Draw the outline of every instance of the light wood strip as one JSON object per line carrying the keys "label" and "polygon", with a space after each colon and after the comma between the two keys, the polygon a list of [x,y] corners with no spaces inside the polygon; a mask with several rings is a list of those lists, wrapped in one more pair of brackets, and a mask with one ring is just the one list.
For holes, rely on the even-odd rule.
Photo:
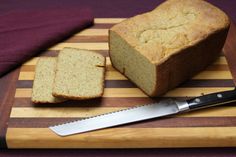
{"label": "light wood strip", "polygon": [[34,80],[34,78],[35,72],[33,71],[34,72],[31,71],[29,72],[20,72],[18,80]]}
{"label": "light wood strip", "polygon": [[[25,62],[23,65],[36,65],[38,60],[39,60],[40,57],[35,57]],[[108,65],[106,66],[111,65],[110,57],[106,57],[106,65]]]}
{"label": "light wood strip", "polygon": [[203,87],[198,87],[194,88],[176,88],[168,92],[163,96],[168,97],[192,97],[201,96],[203,94],[207,94],[217,92],[231,90],[235,88],[231,87],[222,87],[216,88],[210,87],[206,88],[208,87],[201,88]]}
{"label": "light wood strip", "polygon": [[122,21],[126,19],[127,18],[95,18],[94,21],[95,25],[97,23],[104,23],[108,24],[109,22],[109,24],[122,22]]}
{"label": "light wood strip", "polygon": [[[223,87],[215,88],[211,87],[205,88],[198,87],[194,88],[176,88],[170,91],[163,96],[166,97],[194,97],[199,96],[203,94],[207,94],[217,92],[229,90],[231,90],[234,88],[232,87]],[[105,88],[104,91],[103,97],[148,97],[138,88]],[[16,90],[15,97],[18,98],[27,98],[31,97],[32,89],[33,88],[17,88]]]}
{"label": "light wood strip", "polygon": [[[13,118],[76,118],[81,117],[79,118],[85,117],[89,117],[120,110],[128,108],[126,107],[69,107],[51,108],[41,107],[43,108],[22,107],[18,108],[13,106],[10,117]],[[172,117],[235,117],[236,115],[236,107],[226,106],[228,107],[213,107],[208,109],[200,110],[193,112],[191,112],[174,116]]]}
{"label": "light wood strip", "polygon": [[201,72],[192,78],[193,79],[232,79],[232,76],[230,71],[204,71],[202,72]]}
{"label": "light wood strip", "polygon": [[226,59],[225,56],[220,56],[222,57],[218,57],[218,59],[212,64],[228,64]]}
{"label": "light wood strip", "polygon": [[74,35],[77,36],[108,36],[108,29],[93,29],[87,28],[89,29],[86,29]]}
{"label": "light wood strip", "polygon": [[193,127],[195,128],[187,127],[181,128],[113,128],[107,129],[64,137],[63,138],[57,135],[48,128],[8,128],[7,132],[6,137],[8,148],[146,148],[189,147],[225,147],[236,146],[236,127]]}
{"label": "light wood strip", "polygon": [[106,71],[105,76],[105,80],[127,80],[127,79],[124,75],[117,71]]}
{"label": "light wood strip", "polygon": [[[123,75],[117,71],[107,71],[105,74],[105,79],[108,80],[127,80],[127,78]],[[20,72],[18,80],[34,80],[34,78],[35,72],[29,71],[30,72],[26,71],[28,72]]]}
{"label": "light wood strip", "polygon": [[40,57],[35,57],[29,60],[22,64],[25,65],[36,65],[39,58]]}
{"label": "light wood strip", "polygon": [[103,43],[101,42],[97,43],[60,43],[48,49],[49,50],[60,50],[66,47],[76,48],[81,49],[96,50],[106,50],[110,49],[108,47],[108,43],[104,42]]}
{"label": "light wood strip", "polygon": [[57,118],[64,117],[88,117],[105,113],[110,112],[116,111],[122,109],[126,109],[123,107],[124,108],[120,107],[79,107],[73,108],[75,107],[69,108],[70,107],[56,108],[28,108],[30,107],[14,108],[13,106],[10,117],[14,118],[19,117],[17,118],[24,117],[53,117],[59,117]]}

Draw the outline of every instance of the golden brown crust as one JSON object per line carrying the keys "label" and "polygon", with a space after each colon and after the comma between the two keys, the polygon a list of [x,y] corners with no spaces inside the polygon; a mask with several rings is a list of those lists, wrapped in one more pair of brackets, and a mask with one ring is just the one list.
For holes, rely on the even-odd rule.
{"label": "golden brown crust", "polygon": [[[111,43],[110,37],[111,32],[115,33],[119,36],[130,46],[144,57],[148,59],[150,63],[156,66],[156,81],[152,92],[148,92],[143,89],[142,90],[150,96],[158,96],[175,87],[184,81],[190,78],[197,73],[202,70],[208,65],[213,62],[220,53],[226,39],[226,38],[230,23],[229,19],[224,12],[207,2],[200,0],[168,0],[152,11],[126,20],[112,27],[109,31],[109,43]],[[114,64],[112,56],[111,45],[109,45],[111,60],[113,66],[129,78],[129,76],[124,73]],[[141,86],[134,81],[133,82],[139,87]]]}
{"label": "golden brown crust", "polygon": [[58,97],[69,99],[74,100],[84,100],[97,98],[101,97],[103,93],[100,94],[100,95],[88,97],[77,97],[64,95],[62,94],[52,93],[53,96]]}
{"label": "golden brown crust", "polygon": [[[138,51],[151,62],[157,65],[162,63],[176,53],[181,53],[181,51],[192,45],[194,45],[208,37],[212,33],[219,30],[229,26],[230,22],[229,19],[225,13],[216,7],[212,5],[207,2],[200,0],[168,0],[162,4],[152,11],[147,13],[135,16],[120,23],[110,29],[118,34],[135,49]],[[164,14],[160,14],[161,11]]]}
{"label": "golden brown crust", "polygon": [[[157,72],[155,73],[159,74],[157,80],[158,80],[162,83],[157,83],[154,91],[149,95],[151,96],[155,96],[164,94],[166,92],[171,89],[175,87],[184,81],[192,77],[197,73],[203,70],[219,56],[220,54],[227,36],[227,34],[229,27],[222,30],[221,30],[212,34],[205,40],[203,40],[197,44],[182,51],[182,53],[178,53],[174,55],[168,60],[162,64],[158,66],[157,67]],[[210,51],[214,53],[204,53]],[[203,56],[205,57],[200,57]]]}
{"label": "golden brown crust", "polygon": [[32,100],[33,103],[37,104],[50,103],[51,104],[62,103],[68,100],[60,101],[51,102],[47,101],[38,101]]}

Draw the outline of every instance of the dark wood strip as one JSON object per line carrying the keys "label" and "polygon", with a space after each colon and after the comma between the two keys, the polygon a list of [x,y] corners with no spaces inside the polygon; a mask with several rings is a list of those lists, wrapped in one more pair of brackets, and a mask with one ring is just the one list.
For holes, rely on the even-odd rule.
{"label": "dark wood strip", "polygon": [[220,71],[229,71],[229,69],[228,65],[221,65],[217,64],[215,65],[210,65],[210,66],[206,68],[206,70],[211,71],[217,71],[215,70]]}
{"label": "dark wood strip", "polygon": [[234,87],[234,83],[232,79],[221,79],[207,80],[203,79],[205,80],[191,80],[187,81],[180,85],[182,87],[194,87],[192,88],[197,87]]}
{"label": "dark wood strip", "polygon": [[[205,70],[214,71],[227,71],[229,70],[227,65],[213,65],[209,67]],[[21,67],[21,71],[34,71],[35,69],[35,65],[24,65]],[[109,54],[107,54],[108,52],[106,51],[100,51],[102,52],[97,52],[103,54],[105,56]],[[58,51],[57,54],[53,55],[56,56],[58,55]]]}
{"label": "dark wood strip", "polygon": [[[126,80],[106,80],[105,83],[105,88],[137,88],[137,86],[130,81]],[[33,80],[18,80],[16,84],[17,88],[32,88],[33,84]],[[28,70],[27,68],[26,70]]]}
{"label": "dark wood strip", "polygon": [[[60,50],[50,50],[42,52],[40,56],[55,57],[58,55],[59,51]],[[108,50],[92,50],[94,51],[101,54],[105,57],[106,57],[110,56],[108,54]]]}
{"label": "dark wood strip", "polygon": [[[139,105],[154,103],[159,101],[162,99],[168,99],[168,97],[162,98],[158,97],[154,98],[146,97],[144,98],[129,97],[125,98],[101,98],[86,100],[79,101],[73,100],[69,100],[65,102],[61,103],[53,104],[46,104],[48,103],[40,104],[36,104],[32,103],[30,98],[15,98],[14,102],[13,107],[47,107],[45,108],[52,107],[58,107],[56,108],[65,107],[133,107]],[[192,98],[190,97],[175,97],[175,99],[182,100],[186,100]],[[230,103],[225,105],[223,106],[236,106],[236,103]]]}
{"label": "dark wood strip", "polygon": [[52,104],[34,104],[32,103],[30,98],[15,98],[14,105],[14,107],[100,107],[98,106],[107,107],[132,107],[138,105],[146,104],[156,102],[160,100],[160,98],[147,98],[149,97],[143,98],[137,98],[131,97],[133,98],[101,98],[86,100],[79,101],[71,100],[62,103]]}
{"label": "dark wood strip", "polygon": [[59,50],[46,50],[48,51],[44,51],[40,56],[49,57],[54,57],[58,56]]}
{"label": "dark wood strip", "polygon": [[[33,71],[31,72],[35,71],[35,65],[23,65],[21,68],[21,72],[28,72]],[[28,80],[27,79],[27,81],[28,81]]]}
{"label": "dark wood strip", "polygon": [[[176,128],[183,127],[235,127],[236,125],[236,117],[187,117],[189,118],[183,117],[164,117],[166,118],[162,118],[144,121],[126,125],[120,126],[120,128],[124,127],[125,128],[155,128],[172,127]],[[60,124],[73,121],[83,119],[81,118],[10,118],[8,126],[10,127],[8,128],[45,128],[53,125]]]}
{"label": "dark wood strip", "polygon": [[84,42],[95,43],[104,42],[108,42],[108,36],[74,36],[70,38],[69,39],[64,41],[66,43],[77,43],[81,42],[79,43]]}
{"label": "dark wood strip", "polygon": [[0,148],[7,148],[6,137],[6,133],[8,125],[8,123],[12,106],[13,106],[14,94],[15,94],[16,82],[19,74],[20,68],[13,70],[0,78]]}
{"label": "dark wood strip", "polygon": [[[190,80],[180,85],[182,87],[194,87],[192,88],[199,87],[234,87],[234,83],[233,80],[229,79],[224,79],[226,80]],[[106,80],[105,83],[105,88],[137,88],[137,86],[135,84],[128,80]],[[19,88],[32,88],[33,82],[33,80],[18,80],[16,84],[16,87]],[[24,69],[25,71],[30,70],[32,69],[29,69],[34,67],[30,67],[26,69]]]}

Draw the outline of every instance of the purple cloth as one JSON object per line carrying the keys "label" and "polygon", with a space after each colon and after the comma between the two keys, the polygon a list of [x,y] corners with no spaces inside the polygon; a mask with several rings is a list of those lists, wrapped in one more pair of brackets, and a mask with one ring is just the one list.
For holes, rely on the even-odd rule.
{"label": "purple cloth", "polygon": [[[99,0],[99,2],[92,0],[37,0],[22,0],[24,1],[16,0],[1,0],[0,2],[0,14],[2,13],[1,12],[5,12],[7,10],[25,9],[32,8],[45,8],[45,7],[49,8],[55,6],[53,7],[57,7],[84,6],[89,6],[92,10],[94,14],[95,17],[130,17],[135,15],[138,14],[149,11],[153,9],[162,2],[165,0],[112,0],[114,1],[108,0]],[[234,0],[206,0],[213,4],[217,6],[223,10],[236,22],[236,12],[235,14],[236,6],[236,1]]]}
{"label": "purple cloth", "polygon": [[5,12],[0,15],[0,76],[1,76],[13,68],[22,63],[28,59],[49,47],[62,40],[92,24],[93,24],[93,17],[89,8],[71,8],[64,7],[66,8],[58,8],[24,9],[13,10]]}
{"label": "purple cloth", "polygon": [[[49,157],[67,157],[69,156],[74,157],[78,156],[93,157],[100,157],[98,156],[107,157],[119,157],[117,156],[126,157],[130,156],[133,157],[159,157],[157,156],[166,157],[185,157],[189,156],[194,157],[203,157],[207,156],[214,157],[231,157],[236,156],[236,148],[188,148],[184,149],[119,149],[115,150],[110,149],[102,150],[88,150],[84,149],[72,150],[0,150],[0,156],[9,157],[29,157],[33,156],[42,157],[40,156]],[[2,0],[0,3],[0,14],[8,10],[24,9],[31,8],[42,8],[56,6],[56,7],[65,6],[69,6],[86,5],[90,7],[94,13],[95,17],[128,17],[133,16],[137,14],[151,10],[164,0],[118,0],[114,1],[110,0],[101,0],[97,1],[91,0],[42,0],[38,1],[34,0]],[[236,0],[208,0],[208,1],[224,10],[230,15],[232,19],[236,22]]]}

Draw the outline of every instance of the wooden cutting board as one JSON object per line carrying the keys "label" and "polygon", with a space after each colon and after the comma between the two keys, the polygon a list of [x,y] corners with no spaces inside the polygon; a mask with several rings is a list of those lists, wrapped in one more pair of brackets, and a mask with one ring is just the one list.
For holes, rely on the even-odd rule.
{"label": "wooden cutting board", "polygon": [[[8,127],[6,133],[7,148],[141,148],[174,147],[209,147],[236,146],[236,108],[235,103],[180,115],[171,117],[152,120],[93,132],[64,137],[59,137],[50,130],[48,126],[66,122],[130,107],[157,101],[163,98],[149,98],[125,77],[114,69],[111,65],[108,53],[108,29],[113,25],[123,20],[122,18],[110,18],[112,19],[96,18],[94,26],[79,33],[67,40],[52,47],[40,56],[32,59],[22,65],[19,71],[15,92],[13,105],[8,123]],[[46,104],[36,105],[31,103],[31,95],[35,66],[38,59],[43,56],[56,56],[63,47],[68,47],[81,48],[93,50],[106,56],[107,66],[105,89],[104,95],[101,99],[97,99],[84,101],[69,101],[65,103],[57,104]],[[193,97],[214,92],[229,90],[234,88],[234,84],[231,73],[229,69],[233,72],[233,76],[236,76],[236,69],[234,61],[236,57],[234,48],[231,43],[235,40],[235,28],[233,24],[224,50],[230,64],[230,69],[223,53],[217,60],[205,70],[177,88],[168,92],[164,97],[169,97],[181,99],[186,99],[186,97]]]}

